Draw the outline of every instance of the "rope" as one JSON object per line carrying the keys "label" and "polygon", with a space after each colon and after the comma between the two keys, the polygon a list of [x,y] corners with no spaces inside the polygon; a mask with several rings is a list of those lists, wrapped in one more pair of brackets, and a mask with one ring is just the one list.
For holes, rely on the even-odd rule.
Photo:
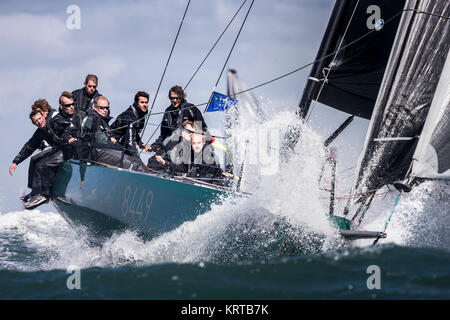
{"label": "rope", "polygon": [[346,199],[350,199],[359,197],[360,198],[367,198],[373,195],[375,196],[379,196],[387,194],[391,192],[393,192],[393,190],[391,190],[379,193],[377,193],[375,192],[379,190],[377,188],[376,190],[372,190],[364,193],[355,194],[351,194],[337,197],[334,198],[338,200]]}
{"label": "rope", "polygon": [[247,0],[244,0],[244,1],[241,5],[228,24],[219,37],[214,44],[205,57],[196,70],[193,75],[185,86],[184,89],[185,90],[191,82],[196,75],[199,70],[202,66],[218,43],[221,39],[224,34],[234,20],[237,15],[240,11],[242,7],[243,7]]}

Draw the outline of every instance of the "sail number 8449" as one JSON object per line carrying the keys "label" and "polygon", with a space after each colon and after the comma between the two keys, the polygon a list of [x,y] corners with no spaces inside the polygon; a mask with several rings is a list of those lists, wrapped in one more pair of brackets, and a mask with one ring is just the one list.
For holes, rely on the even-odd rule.
{"label": "sail number 8449", "polygon": [[153,199],[153,194],[152,190],[148,190],[144,189],[140,190],[136,186],[133,191],[132,188],[129,184],[124,191],[124,196],[122,204],[122,215],[125,216],[130,215],[134,216],[139,217],[140,221],[143,217],[145,221],[149,214]]}

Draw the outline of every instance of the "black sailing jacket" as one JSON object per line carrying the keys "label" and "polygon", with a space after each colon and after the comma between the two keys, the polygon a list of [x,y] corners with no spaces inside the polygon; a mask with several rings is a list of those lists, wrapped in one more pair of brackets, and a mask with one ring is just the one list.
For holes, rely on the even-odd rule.
{"label": "black sailing jacket", "polygon": [[49,127],[48,121],[44,128],[37,128],[33,135],[24,145],[21,150],[14,159],[12,163],[19,164],[32,155],[34,151],[40,148],[41,144],[45,141],[51,146],[56,146],[61,145],[56,140],[52,131]]}
{"label": "black sailing jacket", "polygon": [[83,117],[87,114],[87,113],[92,107],[94,100],[97,96],[101,96],[101,94],[96,90],[92,96],[91,97],[87,95],[85,88],[83,86],[83,88],[75,90],[72,92],[74,101],[75,103],[75,111]]}
{"label": "black sailing jacket", "polygon": [[79,136],[82,142],[91,142],[101,144],[111,144],[111,138],[112,136],[111,129],[108,123],[112,118],[108,116],[103,117],[94,110],[89,110],[86,117],[82,119],[80,132]]}
{"label": "black sailing jacket", "polygon": [[134,104],[118,116],[111,126],[113,136],[117,139],[118,143],[124,146],[128,149],[133,149],[142,144],[140,134],[144,127],[145,121],[145,117],[148,111],[144,112],[137,106]]}
{"label": "black sailing jacket", "polygon": [[183,122],[187,120],[193,121],[195,123],[196,121],[201,122],[202,130],[205,131],[207,130],[207,126],[200,110],[192,104],[188,103],[184,98],[179,107],[175,108],[171,105],[165,110],[161,124],[161,131],[160,135],[151,146],[153,150],[158,150],[163,148],[164,140],[172,134],[174,130],[182,126]]}

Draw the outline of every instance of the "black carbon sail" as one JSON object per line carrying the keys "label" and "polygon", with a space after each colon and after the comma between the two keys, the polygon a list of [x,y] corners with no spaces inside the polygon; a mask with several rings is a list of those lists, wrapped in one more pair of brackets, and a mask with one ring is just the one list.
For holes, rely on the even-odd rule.
{"label": "black carbon sail", "polygon": [[405,0],[338,0],[335,5],[323,39],[316,58],[317,62],[312,69],[299,106],[301,116],[306,117],[311,101],[314,100],[347,113],[368,119],[370,119],[398,26]]}
{"label": "black carbon sail", "polygon": [[[358,217],[360,223],[373,198],[377,189],[400,180],[409,182],[416,177],[450,179],[450,75],[450,62],[446,62],[450,46],[450,0],[373,1],[343,0],[337,1],[317,56],[318,61],[313,67],[299,107],[301,117],[306,118],[311,101],[315,100],[344,112],[371,120],[363,149],[356,172],[356,179],[352,192],[361,195],[355,200],[350,199],[344,211],[345,215],[352,211],[352,220]],[[376,31],[369,30],[372,26]]]}
{"label": "black carbon sail", "polygon": [[[357,170],[357,179],[354,190],[357,194],[376,190],[397,180],[404,180],[409,171],[414,151],[417,145],[416,137],[420,136],[434,97],[448,53],[450,46],[450,24],[447,18],[450,14],[450,2],[445,0],[409,0],[405,7],[383,80],[369,127],[361,160]],[[360,203],[372,198],[365,197],[356,201]]]}

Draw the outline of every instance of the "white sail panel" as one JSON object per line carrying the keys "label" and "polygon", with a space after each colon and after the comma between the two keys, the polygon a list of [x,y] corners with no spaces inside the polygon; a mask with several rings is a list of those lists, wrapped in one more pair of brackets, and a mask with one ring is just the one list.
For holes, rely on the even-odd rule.
{"label": "white sail panel", "polygon": [[255,120],[259,122],[265,119],[262,110],[262,109],[257,100],[250,91],[245,91],[249,88],[245,83],[240,80],[235,70],[231,69],[228,70],[227,85],[227,95],[234,98],[238,99],[238,109],[241,114],[245,115],[244,119],[239,119],[242,121],[246,120],[252,122],[253,124]]}
{"label": "white sail panel", "polygon": [[257,161],[255,159],[255,151],[258,147],[257,133],[260,128],[260,124],[264,121],[265,117],[262,109],[256,98],[251,91],[247,91],[248,87],[238,76],[236,70],[229,68],[227,78],[227,95],[238,100],[237,105],[226,110],[225,133],[226,138],[225,143],[227,150],[225,157],[225,168],[227,172],[231,173],[236,177],[241,177],[244,183],[240,185],[240,191],[253,192],[253,187],[259,185],[259,178]]}
{"label": "white sail panel", "polygon": [[450,179],[450,141],[449,137],[450,131],[450,55],[448,55],[434,96],[431,107],[415,152],[413,158],[412,177]]}

